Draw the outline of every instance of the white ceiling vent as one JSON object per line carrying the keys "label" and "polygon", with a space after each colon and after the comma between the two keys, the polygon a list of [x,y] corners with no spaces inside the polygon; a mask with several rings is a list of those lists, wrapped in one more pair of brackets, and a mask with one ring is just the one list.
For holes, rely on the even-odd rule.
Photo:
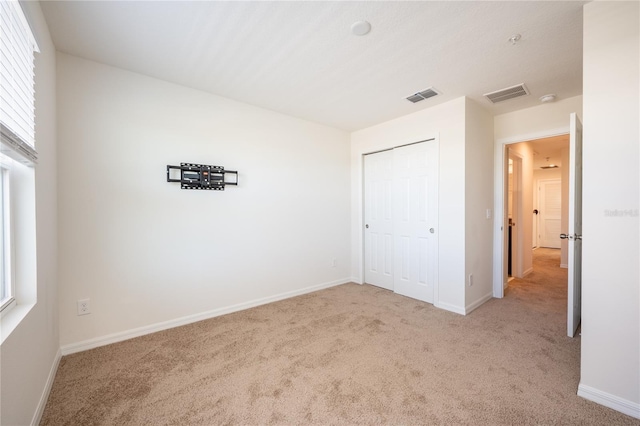
{"label": "white ceiling vent", "polygon": [[438,95],[441,94],[432,87],[430,87],[407,97],[405,98],[408,100],[414,103],[433,97]]}
{"label": "white ceiling vent", "polygon": [[514,86],[489,93],[483,95],[491,102],[495,104],[500,102],[519,97],[524,96],[529,94],[529,92],[523,83]]}

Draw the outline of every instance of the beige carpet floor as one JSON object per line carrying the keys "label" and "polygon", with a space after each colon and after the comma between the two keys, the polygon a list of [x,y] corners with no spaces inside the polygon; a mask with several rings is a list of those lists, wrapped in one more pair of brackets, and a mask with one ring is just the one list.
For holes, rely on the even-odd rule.
{"label": "beige carpet floor", "polygon": [[523,280],[513,280],[503,300],[491,300],[466,317],[368,285],[349,284],[64,357],[61,361],[41,425],[171,425],[345,424],[441,425],[640,425],[639,421],[578,397],[580,338],[566,338],[566,271],[559,268],[559,256],[556,250],[536,250],[535,272]]}

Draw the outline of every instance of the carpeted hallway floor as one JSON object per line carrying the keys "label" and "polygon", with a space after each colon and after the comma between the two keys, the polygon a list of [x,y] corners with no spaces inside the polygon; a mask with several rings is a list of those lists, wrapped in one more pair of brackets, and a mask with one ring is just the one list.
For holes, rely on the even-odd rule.
{"label": "carpeted hallway floor", "polygon": [[639,421],[578,397],[580,338],[566,338],[566,270],[560,269],[557,250],[540,249],[535,251],[535,271],[526,279],[512,281],[503,300],[491,300],[465,317],[368,285],[349,284],[64,357],[61,362],[41,425],[146,425],[369,424],[578,425],[640,425]]}

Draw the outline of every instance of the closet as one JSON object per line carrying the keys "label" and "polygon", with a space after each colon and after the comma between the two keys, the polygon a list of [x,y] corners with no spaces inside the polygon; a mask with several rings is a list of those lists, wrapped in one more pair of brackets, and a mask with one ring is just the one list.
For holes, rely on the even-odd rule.
{"label": "closet", "polygon": [[432,303],[434,286],[437,281],[438,249],[438,141],[430,140],[365,155],[364,160],[364,279],[366,283],[381,287],[409,297]]}

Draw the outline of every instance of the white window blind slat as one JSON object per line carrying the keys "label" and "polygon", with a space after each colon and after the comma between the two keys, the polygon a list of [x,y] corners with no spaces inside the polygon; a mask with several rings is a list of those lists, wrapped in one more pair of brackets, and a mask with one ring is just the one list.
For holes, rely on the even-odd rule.
{"label": "white window blind slat", "polygon": [[[35,145],[34,66],[34,53],[38,48],[25,16],[17,0],[2,0],[0,4],[0,25],[1,29],[0,56],[2,63],[0,67],[0,116],[2,144],[22,154],[33,151]],[[31,150],[15,148],[21,144],[28,145]]]}

